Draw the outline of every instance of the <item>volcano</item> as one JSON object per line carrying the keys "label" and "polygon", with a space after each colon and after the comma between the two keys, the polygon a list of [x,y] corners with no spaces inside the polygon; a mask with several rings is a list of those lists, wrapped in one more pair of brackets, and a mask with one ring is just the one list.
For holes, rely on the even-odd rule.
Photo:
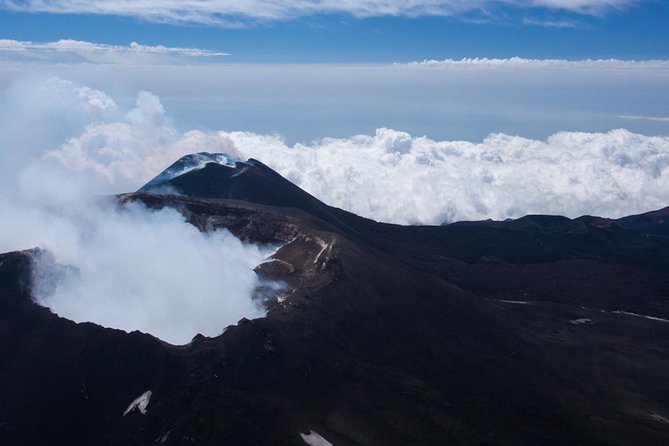
{"label": "volcano", "polygon": [[173,346],[140,331],[131,333],[63,319],[33,301],[31,260],[38,250],[0,254],[0,445],[183,445],[669,445],[669,250],[668,209],[619,219],[586,216],[575,219],[534,215],[508,221],[461,222],[442,226],[401,226],[376,222],[324,204],[255,159],[243,162],[227,155],[193,154],[180,160],[135,193],[118,195],[117,203],[140,202],[153,209],[174,208],[198,229],[226,228],[243,240],[281,246],[271,259],[255,268],[258,275],[287,284],[284,292],[266,297],[267,316],[252,320],[243,319],[215,338],[198,335],[186,346]]}

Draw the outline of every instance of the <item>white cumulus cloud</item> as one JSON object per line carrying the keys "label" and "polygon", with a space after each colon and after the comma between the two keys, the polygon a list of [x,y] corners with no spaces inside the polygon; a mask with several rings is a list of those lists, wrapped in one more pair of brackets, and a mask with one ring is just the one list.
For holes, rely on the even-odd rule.
{"label": "white cumulus cloud", "polygon": [[134,190],[174,161],[187,154],[201,151],[237,153],[226,138],[217,134],[194,130],[181,133],[171,126],[165,116],[161,101],[154,95],[144,90],[137,94],[136,106],[127,113],[121,121],[98,122],[88,125],[80,135],[70,138],[57,149],[49,150],[44,153],[44,158],[56,160],[70,171],[77,172],[81,175],[91,175],[97,182],[97,190],[109,193]]}
{"label": "white cumulus cloud", "polygon": [[573,217],[586,214],[616,217],[669,206],[669,136],[644,136],[621,129],[603,133],[559,132],[542,141],[503,134],[492,134],[480,142],[458,141],[436,141],[389,129],[378,129],[374,135],[361,135],[343,139],[324,139],[313,144],[288,146],[279,138],[240,132],[222,132],[240,151],[263,161],[298,185],[329,204],[381,221],[408,224],[437,224],[462,220],[516,218],[526,214],[558,214]]}

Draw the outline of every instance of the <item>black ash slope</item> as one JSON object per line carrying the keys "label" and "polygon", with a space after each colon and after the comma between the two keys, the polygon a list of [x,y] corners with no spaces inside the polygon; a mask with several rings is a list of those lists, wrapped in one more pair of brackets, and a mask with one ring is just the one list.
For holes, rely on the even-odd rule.
{"label": "black ash slope", "polygon": [[[376,223],[323,204],[255,160],[230,166],[210,164],[172,178],[166,176],[141,192],[120,197],[120,201],[140,200],[152,207],[174,206],[199,228],[226,227],[243,239],[285,243],[272,262],[259,267],[259,274],[284,279],[293,291],[268,305],[268,317],[239,323],[215,339],[198,337],[187,347],[171,347],[149,336],[65,321],[30,301],[30,252],[4,254],[0,261],[0,444],[304,444],[298,432],[316,431],[334,445],[479,444],[537,445],[570,444],[669,444],[669,297],[669,251],[662,237],[664,220],[656,214],[617,220],[533,216],[511,222],[465,223],[438,227],[405,227]],[[121,416],[128,403],[148,389],[153,391],[146,415],[136,412]],[[168,190],[182,195],[159,195],[150,190]]]}

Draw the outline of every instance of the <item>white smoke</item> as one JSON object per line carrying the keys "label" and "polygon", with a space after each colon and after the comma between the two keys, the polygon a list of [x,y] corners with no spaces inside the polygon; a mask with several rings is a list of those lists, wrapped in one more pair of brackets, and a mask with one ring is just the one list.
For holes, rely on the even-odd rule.
{"label": "white smoke", "polygon": [[[68,237],[64,242],[47,237],[40,243],[48,252],[56,254],[58,263],[76,267],[54,277],[54,266],[48,258],[36,263],[37,297],[40,303],[51,308],[61,316],[78,322],[92,321],[102,325],[131,331],[139,329],[175,344],[187,343],[197,333],[213,336],[220,334],[227,325],[235,323],[243,317],[254,318],[264,314],[262,306],[250,299],[259,283],[253,269],[272,252],[252,245],[245,244],[224,229],[206,235],[184,221],[183,216],[173,210],[150,211],[137,203],[119,209],[109,206],[91,204],[81,215],[62,215],[56,218],[59,229],[56,234],[66,231]],[[48,216],[54,222],[54,214]]]}
{"label": "white smoke", "polygon": [[252,269],[270,254],[270,249],[243,243],[225,230],[206,234],[199,231],[174,210],[150,210],[137,203],[118,207],[112,198],[103,199],[100,195],[132,190],[184,154],[203,145],[211,149],[217,138],[189,133],[181,135],[168,125],[159,100],[149,93],[140,92],[134,108],[123,114],[106,94],[56,78],[20,82],[5,93],[0,121],[0,187],[4,188],[0,202],[0,252],[39,247],[46,252],[36,264],[36,299],[61,316],[80,322],[91,321],[110,327],[148,332],[176,345],[186,343],[197,333],[214,336],[243,317],[251,318],[261,316],[265,310],[251,298],[260,282]]}

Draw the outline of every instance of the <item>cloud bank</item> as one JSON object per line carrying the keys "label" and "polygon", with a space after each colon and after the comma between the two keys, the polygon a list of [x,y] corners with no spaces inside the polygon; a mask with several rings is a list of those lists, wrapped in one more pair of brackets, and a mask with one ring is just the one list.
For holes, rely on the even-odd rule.
{"label": "cloud bank", "polygon": [[389,129],[378,129],[374,135],[361,135],[344,139],[325,139],[311,145],[287,146],[280,138],[240,132],[218,133],[244,153],[264,161],[296,184],[328,203],[380,221],[408,224],[435,224],[465,220],[516,218],[526,214],[556,214],[574,217],[586,214],[616,217],[669,206],[669,136],[648,137],[621,129],[603,133],[560,132],[543,141],[504,134],[492,134],[480,142],[456,141],[436,141]]}
{"label": "cloud bank", "polygon": [[[159,98],[147,92],[140,92],[132,109],[123,114],[92,114],[92,122],[44,154],[45,158],[83,177],[89,177],[98,182],[96,189],[110,193],[136,189],[182,155],[199,151],[227,152],[241,158],[254,157],[269,165],[290,180],[327,203],[376,220],[398,223],[438,224],[460,220],[513,218],[532,213],[560,214],[573,217],[588,214],[616,217],[663,207],[669,204],[669,136],[648,136],[621,129],[598,133],[578,132],[558,132],[544,140],[494,133],[479,142],[452,140],[436,140],[382,127],[372,135],[321,139],[308,144],[288,144],[280,136],[236,131],[177,130],[167,117]],[[105,93],[95,92],[92,97],[101,97]],[[85,95],[81,107],[90,102]],[[108,103],[114,100],[109,98],[98,102]]]}
{"label": "cloud bank", "polygon": [[397,0],[350,0],[344,1],[322,0],[192,0],[187,2],[176,0],[163,0],[159,2],[137,2],[132,0],[1,0],[0,6],[13,11],[67,14],[90,14],[128,16],[154,22],[171,23],[195,23],[221,26],[239,26],[249,19],[256,21],[287,20],[309,15],[346,13],[359,18],[389,16],[417,17],[422,16],[456,16],[472,12],[490,12],[503,6],[527,9],[539,8],[568,11],[581,14],[602,14],[612,10],[621,9],[640,2],[642,0],[415,0],[411,1]]}
{"label": "cloud bank", "polygon": [[396,64],[397,67],[448,69],[466,68],[483,69],[487,68],[494,69],[508,68],[515,69],[549,69],[582,70],[635,70],[646,69],[669,70],[669,60],[632,60],[610,59],[583,59],[577,60],[555,59],[530,59],[518,57],[510,58],[479,58],[445,59],[441,60],[429,59],[402,64]]}
{"label": "cloud bank", "polygon": [[153,64],[174,63],[185,58],[193,60],[198,59],[211,59],[229,55],[229,53],[219,52],[196,48],[168,47],[160,45],[155,46],[145,45],[133,42],[126,46],[97,43],[67,39],[63,39],[52,42],[37,43],[29,41],[21,41],[9,39],[0,39],[0,58],[16,61],[30,61],[64,63],[79,63],[124,64]]}

